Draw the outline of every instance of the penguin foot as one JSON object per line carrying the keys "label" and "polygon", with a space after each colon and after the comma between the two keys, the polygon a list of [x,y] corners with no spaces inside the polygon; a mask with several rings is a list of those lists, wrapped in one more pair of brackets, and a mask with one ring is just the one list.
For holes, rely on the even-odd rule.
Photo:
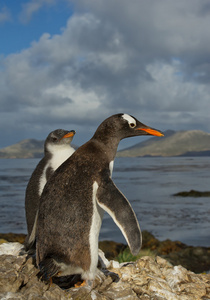
{"label": "penguin foot", "polygon": [[93,287],[93,280],[83,280],[85,281],[80,282],[82,281],[79,281],[76,283],[74,285],[75,288],[84,287],[89,288],[87,289],[92,289]]}
{"label": "penguin foot", "polygon": [[[49,287],[52,286],[53,282],[53,277],[50,277],[49,280]],[[59,272],[54,276],[60,276],[61,272]]]}
{"label": "penguin foot", "polygon": [[80,282],[80,281],[75,284],[74,283],[74,287],[78,288],[81,287],[88,285],[87,284],[86,280],[82,281],[84,282]]}

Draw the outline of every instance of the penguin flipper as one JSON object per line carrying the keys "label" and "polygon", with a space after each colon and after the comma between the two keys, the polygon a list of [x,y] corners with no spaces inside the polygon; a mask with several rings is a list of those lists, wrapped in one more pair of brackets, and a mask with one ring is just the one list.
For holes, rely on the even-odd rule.
{"label": "penguin flipper", "polygon": [[36,240],[32,241],[30,244],[28,241],[28,236],[27,236],[25,241],[24,242],[24,246],[25,250],[29,255],[33,255],[36,251]]}
{"label": "penguin flipper", "polygon": [[30,234],[28,233],[27,237],[26,238],[24,244],[26,252],[27,251],[28,251],[32,250],[32,254],[36,248],[36,231],[38,215],[38,210],[35,217],[35,219],[34,224],[32,230]]}
{"label": "penguin flipper", "polygon": [[115,185],[110,177],[109,180],[107,180],[100,185],[97,192],[97,199],[98,205],[108,213],[112,218],[121,231],[125,238],[131,250],[132,254],[137,255],[140,250],[142,242],[141,232],[139,224],[135,214],[129,202],[123,194],[119,190]]}

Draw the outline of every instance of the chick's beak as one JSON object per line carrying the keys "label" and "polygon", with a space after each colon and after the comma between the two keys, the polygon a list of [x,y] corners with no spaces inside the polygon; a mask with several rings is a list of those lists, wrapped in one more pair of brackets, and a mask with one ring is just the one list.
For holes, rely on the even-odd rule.
{"label": "chick's beak", "polygon": [[62,140],[64,138],[68,138],[74,136],[76,132],[73,130],[69,132],[62,137]]}
{"label": "chick's beak", "polygon": [[156,136],[163,136],[165,135],[161,132],[155,129],[149,128],[136,128],[136,130],[141,130],[146,132],[151,135]]}

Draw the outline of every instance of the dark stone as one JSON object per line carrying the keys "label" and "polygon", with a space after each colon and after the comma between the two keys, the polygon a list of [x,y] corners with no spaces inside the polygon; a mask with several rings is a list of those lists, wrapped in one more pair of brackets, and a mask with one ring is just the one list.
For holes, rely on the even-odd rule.
{"label": "dark stone", "polygon": [[107,259],[111,260],[115,258],[121,251],[125,250],[126,246],[125,244],[119,243],[112,241],[100,241],[99,244],[99,248],[104,252]]}
{"label": "dark stone", "polygon": [[187,197],[210,197],[210,191],[204,191],[204,192],[193,190],[189,190],[191,191],[183,191],[175,194],[172,196]]}
{"label": "dark stone", "polygon": [[187,248],[178,252],[169,253],[168,255],[162,255],[165,259],[169,261],[172,265],[181,265],[187,269],[192,271],[195,273],[201,273],[210,270],[210,248],[198,247],[187,247]]}

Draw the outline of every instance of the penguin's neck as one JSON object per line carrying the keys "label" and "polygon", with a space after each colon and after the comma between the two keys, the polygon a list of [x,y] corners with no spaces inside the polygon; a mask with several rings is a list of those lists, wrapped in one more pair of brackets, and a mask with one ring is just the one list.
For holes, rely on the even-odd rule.
{"label": "penguin's neck", "polygon": [[118,146],[118,145],[120,141],[119,139],[115,137],[111,137],[107,138],[104,136],[101,137],[96,139],[93,136],[93,140],[97,141],[103,149],[103,151],[106,155],[108,159],[109,163],[115,160],[113,159],[115,158]]}

